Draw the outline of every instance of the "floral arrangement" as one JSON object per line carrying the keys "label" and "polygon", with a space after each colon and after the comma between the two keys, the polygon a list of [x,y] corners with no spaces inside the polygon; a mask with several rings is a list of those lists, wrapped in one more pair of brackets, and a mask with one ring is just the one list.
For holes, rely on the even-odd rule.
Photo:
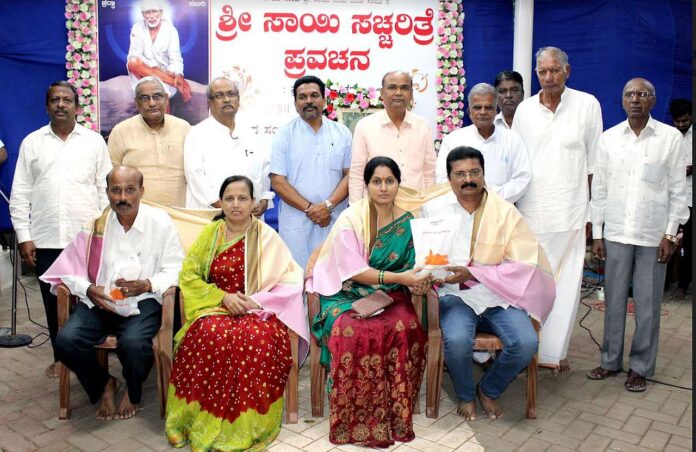
{"label": "floral arrangement", "polygon": [[462,60],[463,38],[463,24],[464,16],[462,0],[441,0],[438,15],[438,38],[436,83],[437,87],[436,146],[439,150],[439,144],[443,136],[463,125],[464,105],[464,91],[466,84],[465,73]]}
{"label": "floral arrangement", "polygon": [[355,109],[362,111],[372,107],[377,107],[381,105],[379,98],[379,93],[377,89],[373,87],[367,88],[360,87],[356,84],[352,85],[341,85],[328,79],[326,80],[326,108],[325,113],[328,118],[334,120],[337,118],[337,109]]}
{"label": "floral arrangement", "polygon": [[98,65],[96,35],[96,5],[95,0],[66,0],[66,27],[68,31],[68,41],[66,57],[67,80],[76,88],[79,98],[77,122],[89,129],[98,131],[97,102],[97,85]]}

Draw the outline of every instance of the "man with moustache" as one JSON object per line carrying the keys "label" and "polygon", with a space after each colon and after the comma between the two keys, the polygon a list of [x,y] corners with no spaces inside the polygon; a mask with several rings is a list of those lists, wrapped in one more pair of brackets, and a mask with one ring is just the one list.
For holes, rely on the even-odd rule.
{"label": "man with moustache", "polygon": [[127,165],[135,167],[142,172],[148,185],[148,189],[143,199],[172,207],[185,207],[186,185],[183,151],[185,138],[190,128],[189,122],[165,113],[169,102],[169,97],[161,80],[151,75],[140,79],[135,88],[135,100],[138,114],[117,124],[113,129],[108,139],[108,148],[113,165]]}
{"label": "man with moustache", "polygon": [[515,113],[518,105],[523,101],[524,97],[523,78],[518,72],[506,70],[499,73],[496,77],[494,84],[497,97],[497,104],[500,111],[495,117],[494,122],[496,127],[503,127],[507,129],[511,129]]}
{"label": "man with moustache", "polygon": [[281,199],[278,219],[280,235],[288,246],[296,262],[304,269],[312,251],[325,240],[336,218],[347,207],[348,183],[348,170],[350,166],[351,147],[351,134],[347,127],[324,117],[322,113],[326,104],[324,82],[315,76],[307,75],[297,79],[293,86],[295,106],[299,116],[280,128],[273,141],[270,169],[272,187]]}
{"label": "man with moustache", "polygon": [[222,182],[228,177],[234,175],[245,175],[253,181],[257,201],[251,213],[260,218],[269,207],[275,194],[270,190],[269,162],[265,155],[250,138],[243,135],[236,128],[235,118],[240,106],[239,84],[225,77],[219,77],[212,80],[206,90],[211,116],[190,129],[184,144],[184,167],[187,184],[186,201],[186,208],[199,209],[220,208],[219,191]]}
{"label": "man with moustache", "polygon": [[[176,227],[167,213],[159,209],[140,203],[144,190],[142,173],[133,167],[117,166],[106,176],[107,191],[110,207],[82,229],[41,278],[54,292],[57,285],[64,283],[80,301],[56,338],[56,352],[60,361],[76,374],[92,404],[99,403],[96,414],[97,420],[129,419],[137,413],[141,399],[142,387],[154,362],[152,339],[160,328],[162,296],[169,287],[177,285],[184,254]],[[116,334],[118,343],[116,351],[123,368],[123,374],[127,387],[117,406],[114,399],[120,383],[98,363],[95,348],[109,334]],[[113,296],[113,289],[119,289],[124,299],[115,304]]]}
{"label": "man with moustache", "polygon": [[579,302],[585,254],[585,244],[590,232],[588,207],[589,191],[597,144],[603,129],[600,104],[594,96],[567,87],[566,82],[571,74],[567,54],[557,47],[543,47],[536,52],[536,72],[542,89],[539,93],[520,103],[516,111],[512,129],[521,136],[527,148],[532,168],[532,177],[526,193],[517,201],[517,206],[542,245],[551,265],[556,281],[556,300],[548,322],[543,326],[539,350],[539,365],[553,368],[555,374],[571,370],[566,356]]}
{"label": "man with moustache", "polygon": [[654,85],[642,78],[634,78],[625,85],[622,95],[622,104],[628,119],[604,132],[600,140],[590,202],[592,218],[594,257],[605,260],[605,291],[604,334],[600,366],[586,373],[589,379],[602,380],[622,371],[628,289],[632,287],[636,327],[632,342],[625,388],[633,393],[646,390],[646,379],[654,375],[659,338],[659,332],[666,266],[675,249],[677,228],[690,217],[686,202],[685,158],[681,145],[681,136],[677,130],[652,118],[650,112],[656,102]]}
{"label": "man with moustache", "polygon": [[183,101],[188,102],[191,97],[191,89],[184,76],[184,66],[180,48],[179,36],[176,29],[170,21],[163,17],[163,0],[143,0],[141,4],[141,12],[144,20],[139,20],[133,25],[130,35],[130,44],[127,61],[127,67],[132,86],[135,87],[139,79],[148,76],[156,76],[165,83],[164,87],[170,99],[180,92]]}
{"label": "man with moustache", "polygon": [[[91,218],[108,204],[105,188],[105,177],[112,167],[106,145],[101,135],[76,123],[76,112],[78,105],[78,95],[75,88],[66,81],[59,81],[50,85],[46,94],[46,111],[50,119],[50,123],[28,135],[21,144],[17,161],[9,204],[11,218],[18,242],[21,259],[29,267],[35,269],[37,276],[43,274],[79,230],[83,223]],[[50,293],[49,286],[40,282],[40,288],[46,314],[48,329],[55,360],[55,340],[58,328],[56,297]],[[46,369],[46,375],[54,378],[58,376],[55,362]]]}
{"label": "man with moustache", "polygon": [[409,111],[413,97],[413,85],[411,77],[403,71],[393,71],[385,74],[382,80],[382,86],[380,97],[384,105],[384,110],[372,114],[360,120],[356,125],[353,137],[352,154],[349,177],[349,195],[351,204],[363,198],[367,192],[363,179],[363,174],[366,163],[375,156],[385,156],[394,160],[399,166],[402,175],[401,186],[418,190],[422,190],[435,184],[435,167],[436,157],[432,131],[426,119]]}
{"label": "man with moustache", "polygon": [[458,129],[445,136],[442,141],[436,163],[436,183],[444,183],[449,179],[446,170],[446,159],[451,150],[460,146],[468,146],[479,150],[485,158],[487,167],[485,181],[487,188],[495,192],[510,203],[514,203],[525,193],[531,177],[531,168],[526,148],[520,136],[516,133],[494,124],[495,106],[495,88],[487,83],[480,83],[472,87],[468,95],[468,112],[473,124],[464,128]]}
{"label": "man with moustache", "polygon": [[[543,322],[551,311],[555,292],[553,279],[547,259],[533,233],[515,207],[494,192],[484,188],[484,158],[481,152],[471,147],[461,146],[453,149],[446,157],[446,168],[452,191],[424,204],[423,217],[460,216],[461,229],[453,240],[464,254],[451,256],[452,266],[446,268],[451,274],[442,281],[437,281],[440,311],[440,323],[443,335],[445,361],[453,381],[458,402],[457,413],[468,422],[476,418],[475,398],[479,399],[485,415],[492,419],[501,418],[502,412],[496,401],[519,372],[526,367],[537,351],[538,338],[529,316]],[[497,335],[503,343],[503,349],[478,384],[474,383],[472,372],[473,345],[477,329]]]}

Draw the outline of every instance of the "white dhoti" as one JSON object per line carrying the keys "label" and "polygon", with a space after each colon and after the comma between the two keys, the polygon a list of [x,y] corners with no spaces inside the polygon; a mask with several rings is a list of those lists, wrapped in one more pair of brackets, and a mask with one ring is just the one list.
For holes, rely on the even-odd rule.
{"label": "white dhoti", "polygon": [[564,232],[537,233],[536,236],[545,252],[552,270],[556,287],[556,297],[552,311],[541,329],[538,355],[539,365],[558,366],[560,360],[565,359],[577,312],[580,296],[585,254],[585,229],[578,229]]}

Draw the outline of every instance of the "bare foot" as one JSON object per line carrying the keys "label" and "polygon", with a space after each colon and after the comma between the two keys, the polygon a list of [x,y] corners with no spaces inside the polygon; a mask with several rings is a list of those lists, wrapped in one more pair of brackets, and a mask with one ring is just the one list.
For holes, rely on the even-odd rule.
{"label": "bare foot", "polygon": [[492,420],[498,419],[502,417],[503,413],[495,401],[487,397],[481,390],[479,385],[477,385],[477,395],[481,403],[483,412]]}
{"label": "bare foot", "polygon": [[672,294],[672,297],[676,300],[683,300],[686,298],[686,294],[685,290],[681,288],[677,288]]}
{"label": "bare foot", "polygon": [[116,410],[115,405],[115,395],[120,384],[114,377],[110,377],[105,387],[103,394],[102,394],[96,414],[96,418],[100,420],[110,420],[114,419]]}
{"label": "bare foot", "polygon": [[554,376],[559,376],[557,375],[567,373],[571,370],[568,359],[560,359],[558,367],[554,368],[553,373]]}
{"label": "bare foot", "polygon": [[116,415],[120,419],[128,419],[133,417],[138,412],[140,408],[138,404],[134,404],[130,402],[127,387],[119,404]]}
{"label": "bare foot", "polygon": [[474,421],[476,418],[475,399],[469,402],[459,401],[457,408],[457,414],[461,417],[466,421]]}
{"label": "bare foot", "polygon": [[54,362],[46,368],[45,373],[47,377],[52,378],[57,378],[59,377],[58,370],[58,363]]}

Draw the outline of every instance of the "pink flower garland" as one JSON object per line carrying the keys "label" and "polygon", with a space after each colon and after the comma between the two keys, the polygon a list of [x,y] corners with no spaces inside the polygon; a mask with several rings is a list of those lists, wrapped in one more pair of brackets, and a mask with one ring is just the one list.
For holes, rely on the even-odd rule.
{"label": "pink flower garland", "polygon": [[462,60],[463,38],[463,26],[464,16],[462,0],[441,0],[438,15],[438,41],[436,77],[438,106],[436,120],[436,148],[439,149],[439,144],[445,135],[462,126],[464,111],[464,91],[466,84],[465,73]]}
{"label": "pink flower garland", "polygon": [[95,0],[66,0],[66,27],[68,31],[68,44],[66,48],[66,65],[68,81],[76,88],[79,98],[78,114],[76,118],[78,123],[94,131],[98,131],[97,104],[97,85],[98,65],[97,46],[96,5]]}

